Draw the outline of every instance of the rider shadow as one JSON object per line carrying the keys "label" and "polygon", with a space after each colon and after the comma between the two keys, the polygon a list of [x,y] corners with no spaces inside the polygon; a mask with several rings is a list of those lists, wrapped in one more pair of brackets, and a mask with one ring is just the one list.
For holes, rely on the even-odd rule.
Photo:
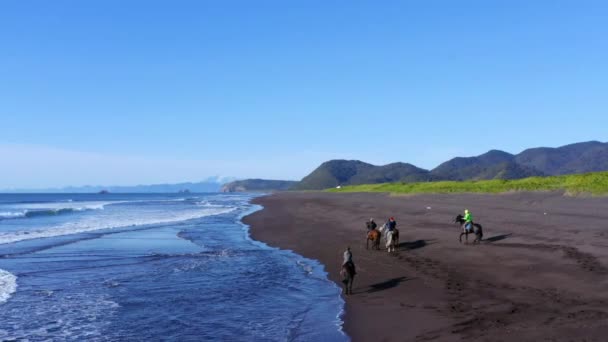
{"label": "rider shadow", "polygon": [[431,240],[419,240],[407,242],[403,242],[396,246],[400,249],[402,248],[408,250],[412,250],[422,248],[434,243],[435,239]]}
{"label": "rider shadow", "polygon": [[402,282],[414,279],[415,278],[407,278],[403,276],[399,277],[388,280],[383,282],[370,285],[368,289],[363,292],[367,293],[373,293],[389,289],[397,286]]}
{"label": "rider shadow", "polygon": [[513,234],[511,233],[507,234],[499,235],[484,239],[483,241],[488,242],[493,242],[502,240],[507,238]]}

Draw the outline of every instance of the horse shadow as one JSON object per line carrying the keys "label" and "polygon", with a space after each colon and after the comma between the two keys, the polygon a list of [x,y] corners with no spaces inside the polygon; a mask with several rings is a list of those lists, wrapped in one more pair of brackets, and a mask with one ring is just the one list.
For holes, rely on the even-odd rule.
{"label": "horse shadow", "polygon": [[369,293],[373,293],[393,288],[405,281],[411,280],[414,278],[408,278],[404,276],[401,277],[393,278],[386,281],[370,285],[368,289],[362,292]]}
{"label": "horse shadow", "polygon": [[512,233],[508,233],[510,234],[504,234],[491,237],[483,239],[483,241],[488,242],[494,242],[502,240],[507,238],[514,234]]}
{"label": "horse shadow", "polygon": [[403,242],[398,244],[397,248],[402,249],[408,250],[412,250],[422,248],[434,243],[435,243],[435,239],[431,240],[420,240]]}

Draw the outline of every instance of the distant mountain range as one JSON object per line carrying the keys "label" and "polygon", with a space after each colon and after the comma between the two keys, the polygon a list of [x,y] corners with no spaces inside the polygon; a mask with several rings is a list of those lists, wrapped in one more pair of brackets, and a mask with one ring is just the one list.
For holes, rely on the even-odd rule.
{"label": "distant mountain range", "polygon": [[124,186],[88,186],[39,189],[9,189],[3,190],[0,192],[22,193],[22,192],[51,193],[96,193],[104,191],[111,193],[178,193],[180,192],[185,193],[189,192],[193,193],[216,192],[221,191],[222,185],[234,179],[228,178],[212,177],[200,182],[189,182],[173,184],[160,184],[146,185]]}
{"label": "distant mountain range", "polygon": [[603,171],[608,171],[608,143],[590,141],[553,148],[544,147],[527,149],[516,155],[498,150],[492,150],[478,156],[470,157],[457,157],[443,163],[431,170],[422,169],[411,164],[399,162],[378,166],[356,160],[333,160],[325,162],[300,181],[290,181],[255,179],[238,180],[215,177],[196,183],[163,184],[128,186],[89,186],[48,189],[7,189],[0,192],[24,192],[95,193],[105,190],[111,193],[166,193],[189,192],[266,192],[292,190],[320,190],[337,186],[394,182],[420,182],[446,180],[518,179],[533,176],[548,176]]}
{"label": "distant mountain range", "polygon": [[[320,190],[345,185],[369,184],[391,182],[417,182],[447,180],[517,179],[533,176],[545,176],[604,171],[608,170],[608,144],[596,141],[591,141],[568,145],[556,148],[532,148],[515,155],[499,150],[492,150],[479,156],[454,158],[443,163],[431,170],[426,170],[407,163],[394,163],[381,166],[377,166],[356,160],[332,160],[324,163],[300,181],[293,184],[289,190]],[[225,187],[227,191],[233,190],[238,191],[236,187]]]}

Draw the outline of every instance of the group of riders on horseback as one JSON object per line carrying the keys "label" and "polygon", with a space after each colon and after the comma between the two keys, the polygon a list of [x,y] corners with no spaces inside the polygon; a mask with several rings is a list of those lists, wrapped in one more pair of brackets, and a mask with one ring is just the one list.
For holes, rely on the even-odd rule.
{"label": "group of riders on horseback", "polygon": [[[397,228],[397,223],[394,217],[390,217],[379,229],[373,218],[366,222],[367,232],[366,248],[369,249],[370,240],[372,249],[380,250],[380,241],[383,236],[386,241],[386,248],[389,253],[395,252],[399,244],[399,231]],[[464,215],[458,214],[453,222],[460,224],[463,229],[459,238],[460,242],[463,242],[461,237],[465,236],[465,241],[468,242],[468,234],[475,234],[475,239],[472,243],[477,243],[481,241],[483,237],[482,226],[473,222],[473,217],[469,209],[464,209]],[[349,246],[344,253],[344,259],[340,273],[343,279],[345,294],[347,295],[352,294],[352,286],[355,274],[356,274],[354,262],[352,260],[352,253]]]}
{"label": "group of riders on horseback", "polygon": [[366,223],[367,228],[368,232],[367,235],[366,248],[369,248],[369,242],[372,241],[372,249],[380,250],[380,241],[383,236],[383,234],[386,241],[386,247],[389,252],[394,252],[399,243],[399,230],[395,227],[397,227],[397,223],[394,217],[390,217],[384,225],[378,229],[377,225],[371,217]]}
{"label": "group of riders on horseback", "polygon": [[[383,226],[379,228],[372,218],[366,222],[367,230],[366,248],[369,249],[370,241],[372,249],[380,250],[380,239],[384,237],[386,241],[386,247],[388,252],[395,252],[397,247],[399,246],[399,230],[396,228],[397,224],[393,216]],[[468,209],[464,209],[464,215],[458,214],[454,221],[462,226],[462,232],[459,238],[460,242],[463,242],[462,239],[463,235],[468,243],[468,234],[475,234],[476,237],[473,243],[477,243],[481,241],[483,236],[482,227],[481,225],[473,222],[473,217],[471,213]]]}

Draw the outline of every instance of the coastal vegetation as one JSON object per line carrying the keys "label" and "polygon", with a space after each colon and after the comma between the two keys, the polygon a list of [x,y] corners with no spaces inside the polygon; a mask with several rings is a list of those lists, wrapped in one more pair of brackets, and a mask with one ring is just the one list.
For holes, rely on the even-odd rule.
{"label": "coastal vegetation", "polygon": [[491,180],[456,181],[440,181],[405,183],[401,182],[397,183],[368,184],[360,185],[345,186],[326,190],[332,192],[385,192],[397,194],[447,193],[501,193],[519,191],[563,191],[567,194],[572,195],[582,194],[603,195],[608,194],[608,172],[596,172],[590,173],[558,176],[534,177],[512,180],[495,179]]}

